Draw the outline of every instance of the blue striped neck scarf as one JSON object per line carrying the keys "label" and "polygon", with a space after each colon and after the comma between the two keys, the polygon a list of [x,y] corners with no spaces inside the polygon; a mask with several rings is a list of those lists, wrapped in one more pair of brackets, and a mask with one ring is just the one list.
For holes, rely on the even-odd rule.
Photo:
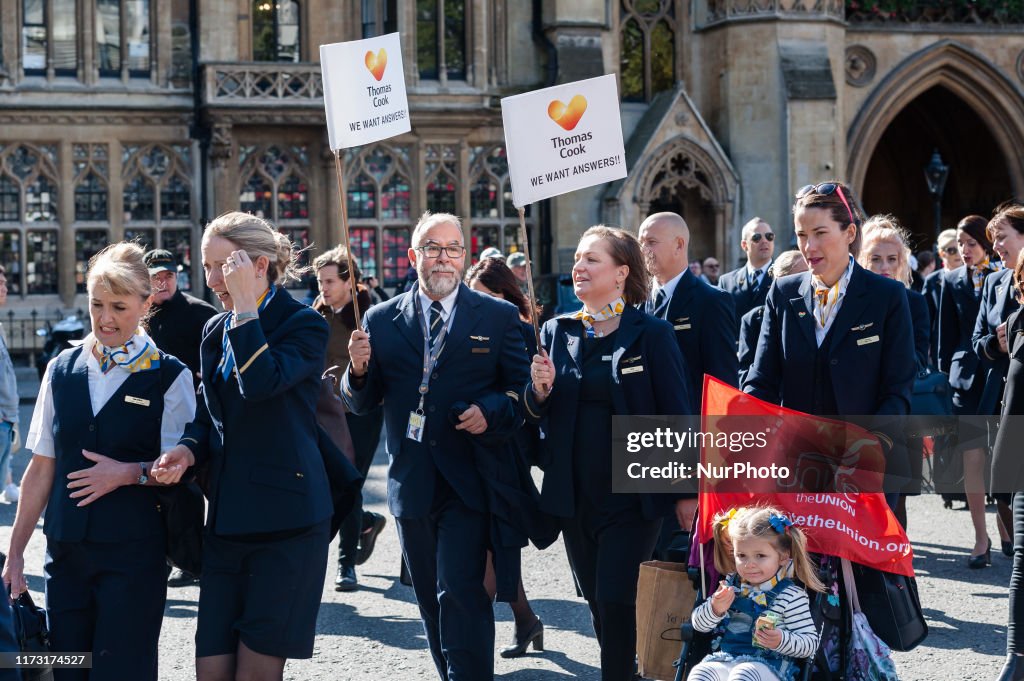
{"label": "blue striped neck scarf", "polygon": [[766,593],[771,591],[779,582],[788,577],[792,564],[792,560],[788,564],[782,565],[774,576],[766,582],[756,585],[752,585],[741,581],[737,573],[736,578],[739,583],[736,587],[736,591],[737,595],[749,598],[762,607],[767,607],[767,602]]}
{"label": "blue striped neck scarf", "polygon": [[[222,357],[217,369],[218,372],[225,381],[229,379],[235,367],[235,360],[227,332],[231,327],[232,322],[234,318],[234,313],[232,310],[225,319],[222,340]],[[273,298],[277,289],[272,283],[269,288],[261,295],[257,302],[258,307],[257,312],[261,314]]]}

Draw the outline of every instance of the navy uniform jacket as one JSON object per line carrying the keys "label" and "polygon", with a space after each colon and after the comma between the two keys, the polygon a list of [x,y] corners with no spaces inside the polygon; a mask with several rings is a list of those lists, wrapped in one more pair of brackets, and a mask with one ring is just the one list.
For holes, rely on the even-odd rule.
{"label": "navy uniform jacket", "polygon": [[476,292],[460,283],[452,324],[431,379],[424,405],[425,425],[421,443],[405,436],[410,414],[418,406],[423,363],[424,341],[417,288],[374,306],[365,314],[363,328],[370,333],[372,352],[367,374],[354,385],[349,368],[343,378],[343,396],[350,409],[361,414],[383,402],[389,460],[388,497],[390,512],[400,519],[422,518],[431,512],[436,477],[439,473],[466,505],[479,512],[488,512],[482,481],[474,462],[471,436],[454,428],[449,413],[456,403],[478,404],[487,421],[487,439],[512,436],[522,422],[518,393],[529,378],[529,362],[517,309],[510,303]]}
{"label": "navy uniform jacket", "polygon": [[977,355],[990,361],[985,378],[985,385],[978,408],[978,415],[989,415],[998,414],[1009,363],[1008,356],[1000,350],[995,329],[1020,307],[1015,296],[1012,281],[1013,272],[1008,268],[986,276],[983,286],[980,306],[972,338],[972,344]]}
{"label": "navy uniform jacket", "polygon": [[[747,274],[747,267],[745,266],[721,275],[718,284],[720,288],[730,293],[733,298],[736,319],[740,320],[751,310],[764,304],[772,279],[766,272],[763,276],[760,287],[755,291],[750,285]],[[765,266],[770,267],[771,263]],[[737,326],[737,331],[741,327]]]}
{"label": "navy uniform jacket", "polygon": [[[985,374],[991,362],[987,358],[978,356],[973,347],[973,336],[981,300],[975,296],[973,282],[966,266],[961,266],[946,275],[940,294],[937,352],[939,370],[948,374],[951,387],[957,391],[966,392],[972,388],[976,376]],[[996,274],[992,273],[986,279]]]}
{"label": "navy uniform jacket", "polygon": [[[575,514],[574,475],[574,437],[583,359],[582,343],[585,333],[582,322],[566,317],[558,317],[545,323],[541,332],[541,340],[554,366],[555,378],[553,391],[543,405],[537,405],[530,383],[523,390],[526,416],[532,422],[539,423],[544,434],[541,444],[540,463],[545,472],[540,505],[541,510],[555,516],[571,517]],[[612,414],[617,415],[684,415],[693,413],[687,392],[682,357],[673,341],[671,329],[665,322],[628,306],[622,316],[615,338],[615,346],[610,364],[612,387]],[[674,499],[667,496],[650,494],[641,499],[644,518],[653,519],[669,514]]]}
{"label": "navy uniform jacket", "polygon": [[753,363],[763,322],[764,306],[759,305],[743,315],[740,324],[740,330],[738,354],[739,370],[739,384],[742,385],[750,368]]}
{"label": "navy uniform jacket", "polygon": [[929,314],[928,305],[923,294],[917,292],[907,287],[906,292],[912,320],[914,345],[919,371],[929,367],[928,359],[929,355],[931,321]]}
{"label": "navy uniform jacket", "polygon": [[688,395],[696,411],[702,401],[704,374],[709,374],[733,386],[738,386],[738,364],[736,350],[737,321],[732,298],[727,292],[703,282],[686,269],[678,282],[663,318],[673,326],[677,343],[684,360],[686,374],[689,378]]}
{"label": "navy uniform jacket", "polygon": [[1024,313],[1019,309],[1007,318],[1008,370],[999,428],[996,435],[993,451],[992,474],[993,487],[995,492],[1016,491],[1024,491],[1024,460],[1021,456],[1021,444],[1024,440]]}
{"label": "navy uniform jacket", "polygon": [[943,268],[938,268],[925,278],[921,293],[924,295],[930,316],[930,343],[929,347],[931,362],[936,366],[938,361],[938,337],[939,309],[941,302],[942,289],[950,271]]}
{"label": "navy uniform jacket", "polygon": [[207,490],[210,503],[206,525],[218,536],[275,532],[312,526],[332,516],[332,499],[321,451],[316,409],[328,337],[327,322],[317,313],[294,299],[280,286],[258,319],[227,330],[235,358],[235,370],[225,384],[216,367],[221,360],[225,312],[207,322],[201,347],[202,400],[198,400],[196,418],[187,428],[181,442],[195,454],[197,466],[208,466]]}
{"label": "navy uniform jacket", "polygon": [[[846,294],[829,331],[828,371],[831,379],[838,416],[904,416],[908,414],[916,368],[911,317],[904,284],[869,272],[855,263]],[[744,391],[766,401],[816,415],[814,379],[818,347],[816,342],[813,299],[814,289],[810,271],[775,279],[766,302],[763,326],[754,361],[743,387]],[[900,419],[878,420],[878,429],[893,444],[905,438]],[[892,473],[901,475],[904,461],[897,461]]]}

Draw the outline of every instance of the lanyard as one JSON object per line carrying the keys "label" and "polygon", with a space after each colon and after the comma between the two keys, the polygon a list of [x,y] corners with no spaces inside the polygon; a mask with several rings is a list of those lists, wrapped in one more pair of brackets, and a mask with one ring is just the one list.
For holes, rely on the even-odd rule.
{"label": "lanyard", "polygon": [[424,338],[424,348],[423,371],[421,382],[418,390],[420,397],[416,413],[422,415],[425,397],[428,392],[430,379],[437,362],[440,353],[443,348],[449,324],[452,320],[455,312],[455,305],[448,316],[448,320],[443,322],[441,330],[433,345],[430,344],[430,334],[426,318],[423,313],[421,301],[417,296],[414,301]]}

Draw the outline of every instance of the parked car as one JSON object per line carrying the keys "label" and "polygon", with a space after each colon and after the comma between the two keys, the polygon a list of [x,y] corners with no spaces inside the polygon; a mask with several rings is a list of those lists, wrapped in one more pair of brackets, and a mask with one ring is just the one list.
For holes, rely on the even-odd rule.
{"label": "parked car", "polygon": [[541,324],[554,316],[569,312],[574,312],[582,307],[582,303],[576,296],[574,292],[571,274],[565,273],[560,274],[554,273],[541,275],[534,278],[534,288],[537,302],[541,307],[539,318]]}

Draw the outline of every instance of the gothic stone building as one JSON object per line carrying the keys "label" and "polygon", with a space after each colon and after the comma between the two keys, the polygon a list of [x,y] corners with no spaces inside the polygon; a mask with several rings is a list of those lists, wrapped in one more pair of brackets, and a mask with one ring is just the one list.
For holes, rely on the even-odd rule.
{"label": "gothic stone building", "polygon": [[346,201],[354,247],[363,269],[392,286],[406,274],[410,226],[424,209],[460,213],[473,256],[492,244],[506,253],[521,248],[509,184],[499,101],[502,96],[606,73],[617,73],[629,173],[627,179],[529,206],[527,222],[537,271],[567,271],[578,234],[597,221],[635,229],[647,212],[672,209],[685,215],[693,234],[691,256],[715,254],[731,266],[739,262],[739,225],[755,214],[769,221],[788,245],[792,232],[789,209],[795,188],[836,176],[853,183],[867,212],[894,212],[927,246],[935,233],[935,197],[929,194],[922,170],[936,149],[950,169],[938,219],[945,228],[972,211],[985,215],[1002,199],[1024,193],[1024,19],[1012,3],[935,0],[919,5],[883,0],[351,0],[0,0],[0,260],[9,268],[10,308],[20,315],[82,307],[87,258],[110,241],[129,238],[175,250],[183,262],[182,286],[203,292],[198,249],[202,224],[227,209],[262,213],[313,253],[340,241],[339,200],[333,153],[327,147],[318,45],[400,31],[413,132],[343,154]]}

